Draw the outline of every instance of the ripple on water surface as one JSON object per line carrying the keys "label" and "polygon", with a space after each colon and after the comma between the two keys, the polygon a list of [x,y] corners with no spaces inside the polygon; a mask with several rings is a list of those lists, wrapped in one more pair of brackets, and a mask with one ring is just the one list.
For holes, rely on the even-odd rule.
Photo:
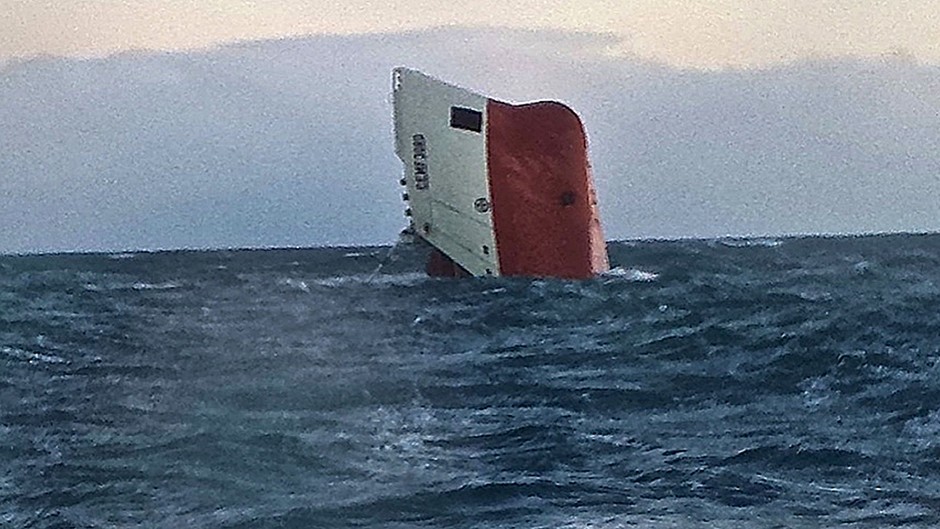
{"label": "ripple on water surface", "polygon": [[386,249],[335,249],[0,257],[0,524],[15,527],[696,527],[934,527],[940,524],[939,406],[940,256],[934,235],[859,238],[640,242],[611,245],[612,273],[586,282],[510,279],[456,281],[425,278],[417,253],[399,252],[375,275]]}

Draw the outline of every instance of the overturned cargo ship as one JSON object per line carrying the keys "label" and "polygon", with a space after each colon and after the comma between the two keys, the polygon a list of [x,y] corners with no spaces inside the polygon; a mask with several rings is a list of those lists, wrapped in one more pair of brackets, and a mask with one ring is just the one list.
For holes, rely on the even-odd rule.
{"label": "overturned cargo ship", "polygon": [[393,72],[394,122],[397,154],[404,164],[403,197],[409,205],[406,213],[411,219],[410,231],[433,247],[426,268],[431,276],[522,276],[585,279],[606,271],[609,266],[587,151],[587,141],[580,118],[567,106],[551,101],[515,105],[491,99],[407,68],[396,68]]}

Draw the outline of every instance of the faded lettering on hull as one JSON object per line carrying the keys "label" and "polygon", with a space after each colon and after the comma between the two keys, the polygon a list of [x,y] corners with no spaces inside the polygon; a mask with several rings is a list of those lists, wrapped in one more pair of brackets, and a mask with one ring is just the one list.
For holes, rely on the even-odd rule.
{"label": "faded lettering on hull", "polygon": [[428,173],[427,152],[427,144],[424,135],[415,133],[412,137],[413,153],[413,176],[415,184],[415,188],[421,190],[427,190],[430,185]]}

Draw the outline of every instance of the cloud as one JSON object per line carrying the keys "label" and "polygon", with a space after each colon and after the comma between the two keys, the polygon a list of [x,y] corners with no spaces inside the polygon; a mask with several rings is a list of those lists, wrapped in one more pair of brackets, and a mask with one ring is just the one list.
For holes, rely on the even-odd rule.
{"label": "cloud", "polygon": [[0,80],[0,195],[9,206],[0,211],[0,252],[143,249],[189,247],[297,246],[391,242],[405,224],[397,183],[402,167],[392,151],[390,69],[403,64],[511,102],[550,98],[566,101],[582,115],[588,130],[606,232],[609,238],[680,237],[756,234],[933,230],[940,228],[940,205],[937,201],[940,141],[938,69],[900,58],[811,60],[763,70],[691,71],[605,53],[620,42],[610,34],[472,28],[442,28],[424,31],[350,36],[324,36],[242,43],[199,52],[175,53],[133,52],[92,60],[42,58],[6,66]]}
{"label": "cloud", "polygon": [[575,2],[560,0],[476,0],[472,9],[456,9],[452,3],[427,0],[325,2],[321,0],[269,0],[262,2],[239,0],[150,0],[146,2],[106,2],[98,0],[61,0],[54,2],[12,0],[0,12],[0,59],[46,54],[92,57],[131,49],[190,50],[234,41],[322,34],[354,34],[477,25],[532,29],[582,30],[613,33],[623,38],[620,46],[611,50],[666,62],[675,66],[709,68],[766,66],[816,55],[849,55],[875,57],[894,48],[906,48],[922,61],[940,63],[940,13],[934,0],[904,0],[868,2],[853,0],[777,0],[758,2],[743,0],[582,0]]}

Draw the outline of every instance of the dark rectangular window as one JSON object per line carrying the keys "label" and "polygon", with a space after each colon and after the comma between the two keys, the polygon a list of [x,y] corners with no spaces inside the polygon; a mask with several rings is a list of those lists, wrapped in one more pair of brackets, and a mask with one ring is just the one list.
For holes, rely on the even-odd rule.
{"label": "dark rectangular window", "polygon": [[476,132],[481,132],[482,128],[482,112],[468,108],[458,107],[451,107],[450,124],[451,127]]}

